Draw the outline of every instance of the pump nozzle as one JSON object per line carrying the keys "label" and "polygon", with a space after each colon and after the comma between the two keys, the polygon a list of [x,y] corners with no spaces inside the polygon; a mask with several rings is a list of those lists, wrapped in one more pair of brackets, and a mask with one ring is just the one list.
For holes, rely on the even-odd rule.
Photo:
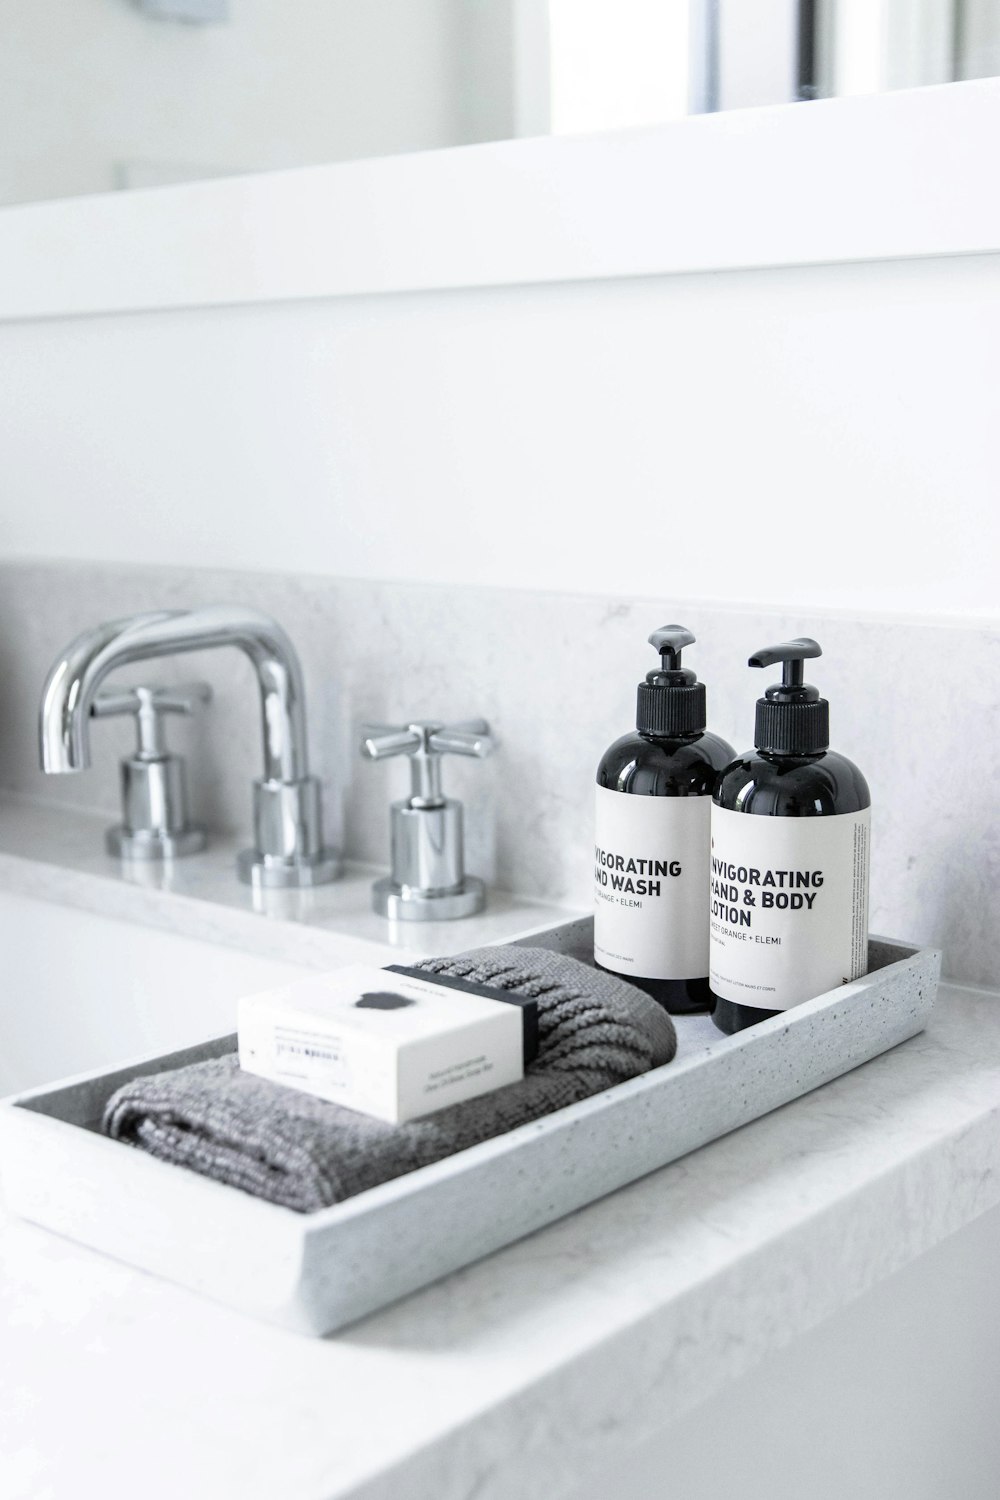
{"label": "pump nozzle", "polygon": [[637,703],[637,729],[642,733],[667,736],[702,732],[705,726],[705,688],[697,680],[695,673],[681,666],[681,651],[695,642],[695,636],[677,623],[661,627],[650,634],[648,641],[660,653],[661,665],[647,674],[645,681],[639,685]]}
{"label": "pump nozzle", "polygon": [[798,638],[771,647],[765,648],[749,657],[748,666],[761,668],[779,662],[783,664],[783,686],[790,687],[800,686],[803,681],[803,660],[822,656],[822,650],[816,641],[810,638]]}
{"label": "pump nozzle", "polygon": [[680,668],[681,650],[695,643],[695,637],[690,631],[679,625],[675,624],[661,627],[649,635],[648,641],[661,655],[662,671],[672,671]]}
{"label": "pump nozzle", "polygon": [[748,666],[760,668],[780,662],[783,670],[782,683],[769,686],[757,704],[755,741],[757,748],[776,754],[813,754],[827,749],[829,744],[829,706],[815,687],[804,682],[804,660],[821,656],[821,646],[812,638],[798,638],[759,650],[749,658]]}

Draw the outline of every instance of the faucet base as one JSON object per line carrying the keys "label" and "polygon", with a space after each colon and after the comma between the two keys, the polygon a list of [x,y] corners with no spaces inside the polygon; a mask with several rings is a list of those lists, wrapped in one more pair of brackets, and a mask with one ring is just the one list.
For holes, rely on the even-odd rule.
{"label": "faucet base", "polygon": [[482,880],[466,875],[459,890],[435,895],[400,886],[387,877],[375,882],[372,889],[372,905],[376,913],[391,920],[415,921],[420,922],[457,919],[467,917],[482,911],[486,903],[485,887]]}
{"label": "faucet base", "polygon": [[329,883],[341,874],[342,861],[338,851],[326,848],[320,850],[316,855],[285,860],[279,857],[262,855],[255,849],[242,850],[237,857],[237,870],[240,881],[257,889],[285,889],[306,888]]}
{"label": "faucet base", "polygon": [[151,830],[131,832],[122,824],[108,829],[105,835],[105,843],[108,853],[124,860],[163,861],[195,854],[205,848],[207,841],[207,830],[199,826],[190,826],[177,833],[170,834]]}

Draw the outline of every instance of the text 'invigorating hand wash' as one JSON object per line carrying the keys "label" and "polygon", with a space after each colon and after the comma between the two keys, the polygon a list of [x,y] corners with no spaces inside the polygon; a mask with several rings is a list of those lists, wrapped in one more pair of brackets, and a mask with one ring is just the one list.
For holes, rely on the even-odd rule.
{"label": "text 'invigorating hand wash'", "polygon": [[596,963],[644,989],[674,1014],[711,1009],[709,982],[709,852],[711,795],[718,772],[734,757],[732,746],[706,729],[706,687],[680,665],[682,649],[694,643],[695,637],[680,625],[667,625],[647,638],[661,656],[661,667],[649,673],[637,691],[636,731],[616,740],[604,754],[597,771],[596,801],[594,950]]}

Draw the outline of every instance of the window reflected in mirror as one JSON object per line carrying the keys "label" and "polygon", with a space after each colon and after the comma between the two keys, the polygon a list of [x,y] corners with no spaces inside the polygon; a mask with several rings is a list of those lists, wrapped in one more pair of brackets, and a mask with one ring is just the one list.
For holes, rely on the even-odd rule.
{"label": "window reflected in mirror", "polygon": [[17,203],[532,136],[641,127],[704,113],[930,85],[1000,75],[1000,0],[294,0],[0,0],[0,203]]}

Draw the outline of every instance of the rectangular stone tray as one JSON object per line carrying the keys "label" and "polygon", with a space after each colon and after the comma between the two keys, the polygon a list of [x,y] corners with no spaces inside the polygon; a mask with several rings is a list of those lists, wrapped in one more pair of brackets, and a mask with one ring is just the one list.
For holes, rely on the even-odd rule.
{"label": "rectangular stone tray", "polygon": [[[563,1216],[829,1081],[922,1031],[936,995],[941,953],[872,938],[869,975],[729,1038],[718,1033],[707,1016],[676,1017],[679,1045],[674,1063],[312,1215],[297,1214],[152,1158],[98,1133],[105,1100],[126,1080],[236,1050],[234,1035],[20,1094],[0,1103],[0,1169],[9,1206],[29,1220],[254,1315],[314,1335],[329,1333]],[[592,923],[586,918],[520,940],[592,961]]]}

